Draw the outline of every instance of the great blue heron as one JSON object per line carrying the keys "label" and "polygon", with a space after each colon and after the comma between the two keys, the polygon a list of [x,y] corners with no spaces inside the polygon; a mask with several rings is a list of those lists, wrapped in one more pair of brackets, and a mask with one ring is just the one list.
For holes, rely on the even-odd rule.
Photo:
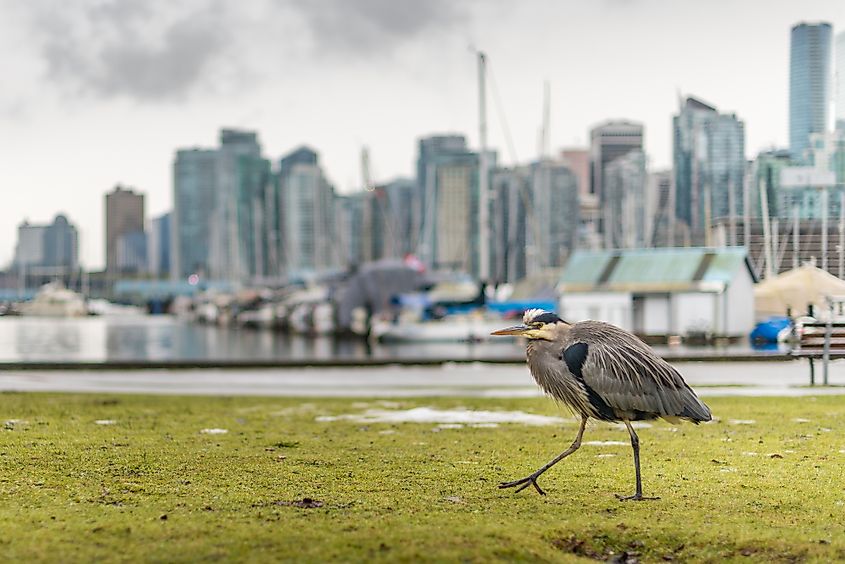
{"label": "great blue heron", "polygon": [[518,487],[518,492],[532,484],[541,495],[546,495],[537,483],[538,477],[558,462],[576,451],[580,446],[588,419],[593,418],[603,421],[624,423],[630,435],[636,475],[636,492],[630,496],[616,496],[621,500],[658,499],[643,497],[639,456],[639,439],[630,422],[660,418],[676,423],[683,419],[696,423],[711,420],[711,412],[685,382],[679,372],[658,356],[636,336],[611,324],[597,321],[584,321],[572,324],[566,322],[553,313],[532,308],[524,313],[523,324],[493,332],[493,335],[517,335],[527,337],[527,363],[537,384],[549,395],[565,404],[582,418],[575,440],[568,449],[525,478],[500,484],[500,488]]}

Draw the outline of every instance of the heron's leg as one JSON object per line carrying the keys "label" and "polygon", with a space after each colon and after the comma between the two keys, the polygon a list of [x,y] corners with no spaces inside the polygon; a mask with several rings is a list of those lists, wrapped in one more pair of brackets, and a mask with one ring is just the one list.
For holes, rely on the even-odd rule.
{"label": "heron's leg", "polygon": [[539,486],[536,481],[539,476],[558,462],[576,451],[581,446],[581,442],[587,421],[587,417],[582,417],[577,435],[570,447],[552,460],[527,477],[514,481],[501,483],[498,488],[508,488],[517,486],[521,486],[515,491],[518,492],[526,488],[530,485],[533,485],[540,495],[545,495],[545,493]]}
{"label": "heron's leg", "polygon": [[624,420],[624,422],[631,438],[631,443],[633,450],[636,479],[636,491],[634,495],[628,496],[622,496],[617,493],[617,498],[622,501],[629,500],[655,500],[660,498],[658,497],[643,497],[642,492],[642,488],[639,453],[639,439],[629,420]]}

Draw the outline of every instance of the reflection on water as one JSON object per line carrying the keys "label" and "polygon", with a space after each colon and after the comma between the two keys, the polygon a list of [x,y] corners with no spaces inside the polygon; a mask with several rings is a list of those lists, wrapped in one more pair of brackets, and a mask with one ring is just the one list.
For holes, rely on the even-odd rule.
{"label": "reflection on water", "polygon": [[[50,361],[55,362],[97,362],[109,360],[132,361],[210,361],[305,361],[339,359],[360,360],[369,358],[399,360],[422,359],[487,360],[524,358],[524,346],[515,341],[501,340],[473,344],[459,343],[427,343],[370,345],[360,340],[300,337],[260,330],[199,325],[164,316],[146,317],[94,317],[71,319],[0,317],[0,362]],[[752,354],[762,356],[785,353],[781,347],[769,351],[752,350],[747,343],[724,347],[655,347],[658,353],[668,358],[688,355],[722,357]]]}
{"label": "reflection on water", "polygon": [[441,358],[470,359],[519,358],[525,350],[515,342],[501,342],[474,344],[398,344],[369,346],[363,341],[293,336],[267,331],[199,325],[164,316],[149,317],[95,317],[63,319],[0,317],[0,362],[31,361],[82,361],[93,362],[109,360],[135,361],[198,360],[311,360],[376,358],[399,359]]}

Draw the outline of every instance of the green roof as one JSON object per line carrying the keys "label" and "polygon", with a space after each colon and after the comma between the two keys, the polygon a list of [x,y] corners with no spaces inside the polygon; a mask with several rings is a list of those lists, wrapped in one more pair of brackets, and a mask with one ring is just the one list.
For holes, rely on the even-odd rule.
{"label": "green roof", "polygon": [[695,247],[691,248],[671,248],[594,251],[576,251],[567,263],[560,280],[560,287],[564,292],[599,291],[666,292],[673,291],[719,291],[745,268],[750,272],[746,259],[746,250],[740,247],[712,248]]}

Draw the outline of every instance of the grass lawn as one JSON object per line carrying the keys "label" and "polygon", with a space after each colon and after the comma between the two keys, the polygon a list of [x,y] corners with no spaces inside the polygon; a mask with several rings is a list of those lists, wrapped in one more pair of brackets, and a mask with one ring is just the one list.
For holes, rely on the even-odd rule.
{"label": "grass lawn", "polygon": [[[845,398],[708,398],[717,421],[699,426],[658,423],[640,430],[645,494],[662,496],[657,502],[618,502],[613,494],[633,492],[633,467],[627,433],[608,424],[591,424],[584,439],[612,444],[589,444],[545,474],[539,481],[549,495],[496,489],[499,482],[525,476],[564,449],[573,439],[577,423],[547,399],[413,398],[389,402],[334,399],[206,398],[0,393],[0,489],[0,560],[106,561],[287,560],[321,561],[514,560],[624,559],[646,561],[788,561],[845,559]],[[321,416],[359,414],[369,409],[400,410],[421,407],[524,412],[568,418],[562,425],[442,426],[436,423],[363,422],[351,419],[319,420]]]}

